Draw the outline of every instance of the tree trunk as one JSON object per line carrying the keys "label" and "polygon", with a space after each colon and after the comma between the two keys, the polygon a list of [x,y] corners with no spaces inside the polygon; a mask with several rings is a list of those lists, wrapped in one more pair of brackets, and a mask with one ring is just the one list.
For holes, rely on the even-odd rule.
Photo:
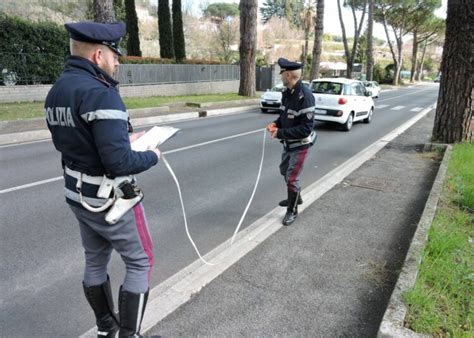
{"label": "tree trunk", "polygon": [[417,66],[417,61],[418,45],[417,30],[415,29],[413,33],[413,41],[412,58],[412,62],[410,78],[410,82],[413,83],[415,78],[415,74]]}
{"label": "tree trunk", "polygon": [[339,19],[341,25],[342,35],[344,45],[346,61],[347,65],[346,76],[348,78],[352,78],[352,73],[353,65],[358,43],[359,38],[363,24],[364,19],[366,11],[366,0],[364,3],[364,8],[362,12],[361,20],[358,26],[357,17],[355,13],[356,4],[354,0],[350,2],[353,16],[354,30],[354,40],[352,50],[349,50],[345,28],[345,27],[342,15],[342,10],[340,0],[337,0]]}
{"label": "tree trunk", "polygon": [[417,72],[416,77],[417,81],[421,81],[423,72],[424,63],[425,55],[427,47],[427,43],[425,41],[423,48],[421,59],[419,63]]}
{"label": "tree trunk", "polygon": [[172,33],[170,13],[169,4],[169,0],[158,0],[158,21],[159,35],[160,53],[160,57],[163,58],[174,59],[173,37]]}
{"label": "tree trunk", "polygon": [[244,0],[239,3],[240,15],[240,45],[239,49],[240,57],[240,78],[239,95],[246,96],[255,96],[256,78],[256,73],[255,64],[257,41],[257,18],[258,4],[257,0]]}
{"label": "tree trunk", "polygon": [[310,76],[310,80],[319,78],[319,72],[321,56],[322,45],[322,41],[324,30],[324,0],[317,0],[316,9],[315,37],[314,41],[313,52],[312,64]]}
{"label": "tree trunk", "polygon": [[136,11],[135,6],[135,0],[125,0],[125,5],[127,28],[128,33],[127,48],[127,55],[132,56],[141,56],[140,44],[139,35],[138,20]]}
{"label": "tree trunk", "polygon": [[186,58],[185,47],[185,42],[182,17],[181,0],[173,0],[172,6],[173,26],[173,33],[174,53],[177,61],[181,61]]}
{"label": "tree trunk", "polygon": [[474,10],[474,3],[470,0],[448,0],[446,26],[446,35],[441,68],[442,74],[432,138],[435,142],[450,143],[472,140],[473,135],[470,129],[472,123],[474,95],[473,82],[474,48],[474,34],[472,34],[472,14]]}
{"label": "tree trunk", "polygon": [[343,43],[344,47],[346,63],[347,64],[346,77],[350,78],[352,70],[352,68],[349,72],[349,62],[350,58],[349,51],[348,43],[345,28],[344,21],[342,15],[342,10],[340,2],[340,0],[337,0],[338,10],[339,19],[341,27]]}
{"label": "tree trunk", "polygon": [[94,20],[95,22],[104,23],[112,23],[116,21],[115,14],[113,7],[113,0],[94,0],[93,2],[94,14]]}
{"label": "tree trunk", "polygon": [[367,65],[366,69],[367,79],[368,81],[372,81],[373,79],[374,57],[373,59],[373,18],[374,4],[374,0],[368,0],[368,17],[367,40]]}

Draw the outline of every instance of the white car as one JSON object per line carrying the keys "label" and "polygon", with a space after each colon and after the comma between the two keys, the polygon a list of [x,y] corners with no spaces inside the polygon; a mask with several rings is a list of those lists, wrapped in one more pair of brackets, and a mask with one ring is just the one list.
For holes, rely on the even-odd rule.
{"label": "white car", "polygon": [[379,98],[381,89],[377,81],[366,81],[363,83],[365,87],[371,94],[373,98]]}
{"label": "white car", "polygon": [[324,78],[322,79],[313,80],[310,87],[315,98],[315,120],[320,121],[335,122],[341,124],[344,131],[349,131],[352,127],[354,122],[359,121],[363,121],[370,124],[373,116],[374,106],[374,102],[371,96],[371,93],[366,90],[362,82],[355,80],[343,78]]}
{"label": "white car", "polygon": [[[273,88],[268,90],[261,96],[260,103],[260,107],[262,112],[266,112],[269,110],[280,110],[282,96],[282,92],[284,88],[283,84],[279,83]],[[310,83],[306,81],[302,81],[305,86],[309,87]]]}

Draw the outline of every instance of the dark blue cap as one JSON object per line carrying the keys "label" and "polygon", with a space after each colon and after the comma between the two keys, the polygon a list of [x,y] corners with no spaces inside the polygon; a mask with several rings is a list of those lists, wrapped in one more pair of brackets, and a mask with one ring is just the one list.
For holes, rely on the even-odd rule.
{"label": "dark blue cap", "polygon": [[279,58],[277,62],[280,67],[282,71],[288,71],[300,69],[304,66],[302,65],[304,64],[295,62],[290,61],[287,59],[283,58]]}
{"label": "dark blue cap", "polygon": [[126,27],[124,23],[120,22],[108,24],[92,22],[79,22],[75,23],[69,23],[65,24],[65,29],[70,33],[70,38],[79,41],[102,44],[107,46],[120,56],[122,54],[118,47],[120,40],[126,33]]}

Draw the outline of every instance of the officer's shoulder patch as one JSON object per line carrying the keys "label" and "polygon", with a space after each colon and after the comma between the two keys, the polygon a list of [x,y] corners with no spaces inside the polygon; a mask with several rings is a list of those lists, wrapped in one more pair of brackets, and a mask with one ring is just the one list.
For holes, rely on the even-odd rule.
{"label": "officer's shoulder patch", "polygon": [[313,112],[309,112],[305,114],[307,115],[306,116],[308,120],[311,120],[313,117],[314,112],[313,114]]}

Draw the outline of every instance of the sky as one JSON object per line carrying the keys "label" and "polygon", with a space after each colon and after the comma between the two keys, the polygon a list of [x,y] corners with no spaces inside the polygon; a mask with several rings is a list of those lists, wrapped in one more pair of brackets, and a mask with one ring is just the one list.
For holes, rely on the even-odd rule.
{"label": "sky", "polygon": [[[342,36],[342,31],[340,25],[338,13],[337,2],[336,0],[325,0],[324,23],[324,32],[334,35]],[[199,0],[195,1],[191,0],[182,0],[183,6],[188,6],[192,8],[192,12],[196,14],[201,13],[200,8],[204,5],[218,2],[237,3],[239,2],[235,0]],[[343,17],[347,36],[349,37],[354,35],[352,13],[350,9],[343,8]],[[382,24],[374,23],[374,36],[380,39],[386,40],[386,35]],[[446,16],[447,0],[442,0],[442,7],[435,13],[437,16],[445,18]],[[259,7],[261,7],[265,1],[263,0],[258,0]],[[157,0],[150,0],[151,3],[157,3]]]}

